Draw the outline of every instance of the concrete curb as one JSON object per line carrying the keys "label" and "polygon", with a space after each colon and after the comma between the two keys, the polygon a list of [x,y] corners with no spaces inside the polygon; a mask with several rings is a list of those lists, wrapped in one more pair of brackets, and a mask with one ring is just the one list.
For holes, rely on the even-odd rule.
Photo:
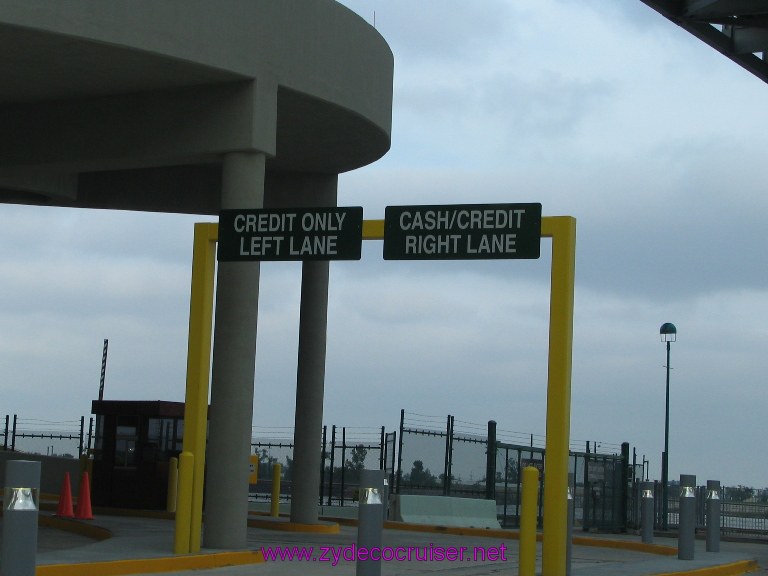
{"label": "concrete curb", "polygon": [[681,571],[669,573],[660,573],[653,576],[739,576],[750,573],[757,572],[760,568],[755,560],[744,560],[717,566],[707,567],[686,571]]}
{"label": "concrete curb", "polygon": [[259,563],[265,562],[261,551],[242,551],[240,552],[227,552],[193,555],[184,555],[147,559],[123,560],[88,563],[40,565],[36,567],[36,576],[121,576],[131,574],[145,574],[219,568]]}

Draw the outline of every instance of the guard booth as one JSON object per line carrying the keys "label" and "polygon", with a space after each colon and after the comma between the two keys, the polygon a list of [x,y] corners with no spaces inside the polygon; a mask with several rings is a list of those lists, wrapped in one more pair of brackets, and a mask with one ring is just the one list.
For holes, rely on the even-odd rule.
{"label": "guard booth", "polygon": [[166,504],[170,458],[178,456],[182,449],[184,402],[95,400],[92,404],[92,412],[96,417],[96,431],[93,455],[92,501],[95,506],[157,510],[166,510]]}

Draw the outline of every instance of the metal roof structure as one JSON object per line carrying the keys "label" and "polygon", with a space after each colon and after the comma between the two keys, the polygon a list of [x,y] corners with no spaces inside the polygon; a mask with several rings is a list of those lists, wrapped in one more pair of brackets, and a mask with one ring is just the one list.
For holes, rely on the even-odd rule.
{"label": "metal roof structure", "polygon": [[640,0],[644,3],[750,72],[765,82],[768,82],[768,61],[766,57],[768,50],[768,1],[764,0]]}

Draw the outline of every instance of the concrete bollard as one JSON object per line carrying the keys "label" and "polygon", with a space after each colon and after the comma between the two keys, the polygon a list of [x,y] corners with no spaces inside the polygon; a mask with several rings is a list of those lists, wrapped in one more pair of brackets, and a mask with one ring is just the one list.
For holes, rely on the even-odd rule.
{"label": "concrete bollard", "polygon": [[654,509],[653,482],[641,482],[641,538],[643,543],[652,544],[654,537]]}
{"label": "concrete bollard", "polygon": [[720,493],[720,482],[715,480],[707,480],[707,487],[706,514],[706,552],[720,552],[720,547],[721,504]]}
{"label": "concrete bollard", "polygon": [[383,477],[380,470],[362,470],[360,476],[357,547],[358,555],[356,562],[356,576],[381,576],[381,559],[373,560],[369,558],[361,559],[361,553],[370,552],[374,547],[381,551],[383,531],[383,506],[381,498],[383,487]]}
{"label": "concrete bollard", "polygon": [[2,550],[0,558],[0,573],[9,576],[35,576],[38,529],[39,492],[41,471],[41,461],[11,460],[6,462],[5,475],[5,485],[3,505],[3,527]]}
{"label": "concrete bollard", "polygon": [[680,474],[679,516],[678,539],[678,559],[683,560],[693,560],[695,553],[696,500],[695,495],[696,479],[695,475]]}
{"label": "concrete bollard", "polygon": [[534,576],[536,559],[536,534],[539,479],[539,470],[534,467],[524,467],[522,473],[522,496],[520,520],[519,551],[519,576]]}

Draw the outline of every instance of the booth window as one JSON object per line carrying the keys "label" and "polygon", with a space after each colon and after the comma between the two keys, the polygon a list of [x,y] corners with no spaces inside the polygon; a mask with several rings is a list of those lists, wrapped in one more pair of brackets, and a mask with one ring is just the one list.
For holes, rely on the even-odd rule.
{"label": "booth window", "polygon": [[137,432],[136,418],[131,416],[120,416],[117,423],[115,443],[115,467],[136,467],[136,454]]}

